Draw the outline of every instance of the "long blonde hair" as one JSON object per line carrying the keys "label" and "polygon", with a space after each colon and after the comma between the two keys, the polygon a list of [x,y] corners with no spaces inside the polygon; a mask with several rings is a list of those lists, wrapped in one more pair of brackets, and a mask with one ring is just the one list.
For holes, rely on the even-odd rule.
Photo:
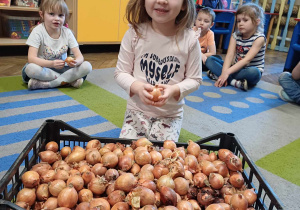
{"label": "long blonde hair", "polygon": [[252,21],[252,23],[256,24],[256,22],[259,18],[260,19],[260,23],[257,28],[257,31],[264,33],[264,27],[265,17],[263,9],[257,4],[253,3],[247,3],[239,7],[236,13],[236,16],[240,14],[242,14],[246,15],[250,17]]}
{"label": "long blonde hair", "polygon": [[[64,0],[42,0],[41,4],[39,8],[39,10],[42,12],[43,16],[45,12],[50,12],[57,11],[65,15],[65,23],[67,23],[69,18],[69,10],[67,5]],[[39,22],[43,22],[43,20],[42,20]]]}
{"label": "long blonde hair", "polygon": [[[139,33],[138,26],[139,24],[151,21],[151,17],[148,14],[145,8],[145,0],[130,0],[127,5],[126,10],[126,17],[127,21],[131,24],[138,36],[141,37],[142,35],[140,31]],[[196,14],[194,0],[184,0],[183,2],[183,6],[184,10],[180,12],[176,18],[175,25],[176,23],[177,28],[176,33],[182,31],[186,28],[191,28],[194,24],[195,16]]]}

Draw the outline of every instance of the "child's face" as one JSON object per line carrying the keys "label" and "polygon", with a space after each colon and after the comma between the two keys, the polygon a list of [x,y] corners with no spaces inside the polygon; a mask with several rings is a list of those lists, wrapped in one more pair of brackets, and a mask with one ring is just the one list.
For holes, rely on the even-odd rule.
{"label": "child's face", "polygon": [[175,25],[175,22],[176,18],[180,12],[180,11],[184,9],[183,6],[183,0],[145,0],[145,7],[148,14],[152,19],[152,24],[164,24],[169,27],[169,24]]}
{"label": "child's face", "polygon": [[237,27],[239,32],[243,34],[247,34],[251,35],[255,33],[256,29],[258,24],[253,23],[252,19],[247,15],[243,14],[238,14],[236,18],[237,22]]}
{"label": "child's face", "polygon": [[201,34],[206,33],[213,25],[212,19],[211,15],[205,14],[207,13],[199,12],[197,16],[195,24],[197,28],[201,28]]}
{"label": "child's face", "polygon": [[45,13],[40,12],[40,14],[44,21],[45,26],[47,30],[56,30],[60,29],[63,25],[65,21],[65,14],[59,12],[55,12],[51,11],[49,12],[43,12]]}

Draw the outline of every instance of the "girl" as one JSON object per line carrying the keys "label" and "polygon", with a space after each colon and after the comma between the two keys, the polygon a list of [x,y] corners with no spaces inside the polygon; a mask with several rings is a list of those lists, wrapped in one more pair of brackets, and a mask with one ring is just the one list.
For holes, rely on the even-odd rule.
{"label": "girl", "polygon": [[[152,140],[164,140],[168,139],[176,141],[178,140],[182,122],[183,114],[184,97],[190,93],[198,89],[202,80],[201,59],[201,53],[198,41],[199,33],[191,29],[194,22],[195,12],[194,0],[130,0],[126,9],[126,15],[131,27],[126,33],[122,41],[115,73],[115,78],[117,82],[130,96],[127,105],[124,122],[121,132],[120,137],[134,139],[145,137]],[[162,95],[158,97],[158,101],[154,102],[153,97],[150,93],[154,87],[153,85],[158,85],[158,89],[162,90]]]}
{"label": "girl", "polygon": [[[82,77],[86,77],[87,74],[91,72],[92,68],[91,64],[89,62],[85,61],[79,49],[78,44],[71,30],[63,26],[68,18],[69,14],[68,8],[64,0],[43,0],[39,12],[42,23],[35,27],[31,33],[26,43],[29,47],[28,54],[28,62],[30,63],[25,65],[22,71],[23,81],[27,83],[28,81],[28,89],[36,89],[53,88],[69,84],[74,87],[79,88],[84,81]],[[69,47],[74,55],[75,59],[66,63],[67,53]]]}
{"label": "girl", "polygon": [[264,13],[261,7],[253,3],[243,4],[237,11],[236,16],[237,32],[234,33],[231,38],[228,51],[224,62],[220,59],[212,56],[207,59],[206,64],[209,70],[207,74],[209,78],[216,80],[215,85],[217,87],[227,86],[228,84],[246,91],[248,90],[248,86],[253,87],[258,83],[264,70],[264,59],[266,43],[266,39],[264,35]]}

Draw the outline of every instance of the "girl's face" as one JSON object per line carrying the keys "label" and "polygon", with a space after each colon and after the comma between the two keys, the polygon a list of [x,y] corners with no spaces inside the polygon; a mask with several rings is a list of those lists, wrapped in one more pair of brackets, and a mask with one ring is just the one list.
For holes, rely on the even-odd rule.
{"label": "girl's face", "polygon": [[148,14],[152,19],[152,24],[156,24],[170,26],[175,26],[175,22],[176,18],[180,12],[180,11],[184,9],[183,6],[183,0],[145,0],[145,7]]}
{"label": "girl's face", "polygon": [[256,32],[259,21],[258,21],[255,23],[253,23],[252,19],[247,15],[243,14],[239,14],[238,16],[237,14],[237,27],[240,33],[241,33],[246,36],[247,36],[247,38],[251,36]]}
{"label": "girl's face", "polygon": [[201,28],[201,35],[202,33],[204,34],[212,27],[214,23],[212,21],[212,17],[209,15],[202,12],[199,12],[197,16],[197,18],[195,22],[195,24],[197,28]]}
{"label": "girl's face", "polygon": [[45,26],[47,30],[57,31],[60,30],[63,25],[65,21],[65,14],[59,12],[55,12],[51,11],[52,12],[43,12],[45,13],[40,12],[40,16],[43,18]]}

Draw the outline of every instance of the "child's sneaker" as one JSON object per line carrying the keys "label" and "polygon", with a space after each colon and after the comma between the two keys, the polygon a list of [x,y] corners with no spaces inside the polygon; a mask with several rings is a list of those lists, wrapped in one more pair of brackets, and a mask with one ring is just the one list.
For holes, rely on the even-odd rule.
{"label": "child's sneaker", "polygon": [[218,78],[215,74],[210,71],[212,70],[208,70],[207,72],[207,76],[211,79],[213,80],[217,80]]}
{"label": "child's sneaker", "polygon": [[32,90],[39,89],[45,89],[50,88],[50,83],[45,81],[42,81],[34,79],[30,79],[28,83],[28,89]]}
{"label": "child's sneaker", "polygon": [[80,88],[83,83],[84,79],[83,81],[83,78],[79,78],[81,79],[78,79],[70,83],[70,85],[76,88]]}
{"label": "child's sneaker", "polygon": [[284,88],[281,88],[278,93],[280,97],[283,101],[290,102],[294,102],[286,93],[283,89]]}
{"label": "child's sneaker", "polygon": [[244,80],[240,81],[241,83],[240,82],[240,87],[239,88],[245,91],[249,90],[248,89],[247,79],[246,81],[246,79],[242,79]]}

